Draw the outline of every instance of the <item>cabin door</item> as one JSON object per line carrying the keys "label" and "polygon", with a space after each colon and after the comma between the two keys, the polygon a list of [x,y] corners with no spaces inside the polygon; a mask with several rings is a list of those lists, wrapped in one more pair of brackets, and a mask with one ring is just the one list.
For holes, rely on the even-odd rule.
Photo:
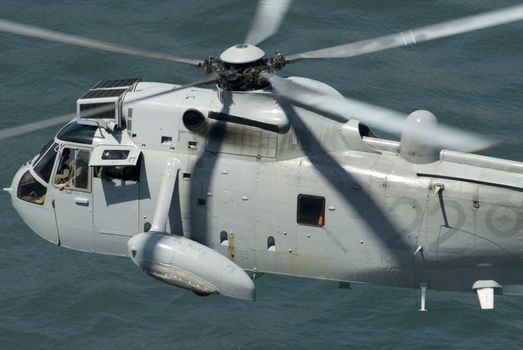
{"label": "cabin door", "polygon": [[65,247],[83,251],[91,252],[93,249],[93,227],[92,220],[93,206],[91,188],[91,170],[88,165],[90,154],[90,150],[73,146],[64,146],[60,152],[60,156],[56,171],[53,177],[52,197],[54,200],[54,206],[55,214],[61,245]]}
{"label": "cabin door", "polygon": [[139,165],[127,167],[94,167],[93,188],[93,195],[94,207],[93,211],[95,234],[95,248],[96,252],[119,255],[126,255],[127,249],[127,242],[130,237],[139,232]]}
{"label": "cabin door", "polygon": [[104,145],[95,147],[90,162],[93,171],[93,222],[95,231],[94,238],[94,247],[96,252],[117,255],[127,255],[127,240],[135,234],[144,231],[139,229],[139,201],[141,156],[139,150],[131,146],[113,145]]}

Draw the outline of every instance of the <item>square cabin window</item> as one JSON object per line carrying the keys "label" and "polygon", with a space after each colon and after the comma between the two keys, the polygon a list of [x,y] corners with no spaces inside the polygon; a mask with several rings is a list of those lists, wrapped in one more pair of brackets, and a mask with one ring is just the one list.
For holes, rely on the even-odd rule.
{"label": "square cabin window", "polygon": [[298,224],[314,226],[319,227],[323,227],[325,224],[325,198],[323,197],[303,194],[298,195],[297,214],[297,220]]}

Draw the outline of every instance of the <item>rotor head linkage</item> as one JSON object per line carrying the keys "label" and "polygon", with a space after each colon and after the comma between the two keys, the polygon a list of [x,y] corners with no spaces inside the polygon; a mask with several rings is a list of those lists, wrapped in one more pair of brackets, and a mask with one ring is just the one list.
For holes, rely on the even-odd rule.
{"label": "rotor head linkage", "polygon": [[231,47],[224,51],[219,57],[209,56],[200,66],[206,73],[214,73],[219,76],[218,83],[220,87],[226,90],[239,91],[248,91],[262,89],[266,87],[270,84],[268,80],[263,77],[260,73],[272,73],[283,68],[287,62],[285,58],[281,53],[277,52],[269,58],[265,58],[265,52],[261,49],[253,45],[245,44],[240,44]]}

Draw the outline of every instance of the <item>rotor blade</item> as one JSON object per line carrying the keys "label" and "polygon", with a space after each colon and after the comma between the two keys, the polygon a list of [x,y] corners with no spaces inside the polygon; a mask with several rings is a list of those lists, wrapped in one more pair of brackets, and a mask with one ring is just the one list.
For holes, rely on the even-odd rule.
{"label": "rotor blade", "polygon": [[410,123],[406,121],[406,115],[402,113],[352,99],[345,98],[323,92],[310,86],[272,75],[264,75],[270,81],[278,96],[291,103],[322,114],[333,115],[337,121],[341,119],[347,121],[352,118],[356,119],[368,125],[387,132],[396,133],[408,132],[423,143],[468,152],[475,152],[492,147],[495,143],[481,135],[465,132],[448,126],[440,125],[436,126]]}
{"label": "rotor blade", "polygon": [[[140,101],[159,96],[169,93],[189,88],[212,83],[216,82],[220,79],[218,75],[212,73],[212,75],[204,79],[191,83],[176,87],[163,91],[162,91],[137,98],[133,99],[129,99],[124,101],[123,105],[134,103]],[[82,114],[82,116],[87,117],[96,114],[106,112],[113,109],[104,108],[99,111],[96,109],[92,109],[88,110],[86,114]]]}
{"label": "rotor blade", "polygon": [[402,46],[406,46],[440,38],[508,23],[523,19],[523,4],[498,10],[441,23],[399,33],[328,48],[301,53],[293,55],[287,57],[287,62],[305,59],[340,58],[348,58]]}
{"label": "rotor blade", "polygon": [[162,53],[137,49],[101,41],[89,39],[77,36],[49,30],[37,27],[14,22],[3,19],[0,19],[0,32],[5,32],[35,38],[95,49],[112,52],[125,54],[139,57],[166,61],[187,64],[194,66],[200,66],[201,60],[189,59]]}
{"label": "rotor blade", "polygon": [[5,129],[0,131],[0,141],[29,133],[41,130],[46,129],[53,126],[63,124],[69,121],[77,115],[75,114],[68,114],[62,116],[35,122],[14,127]]}
{"label": "rotor blade", "polygon": [[[45,120],[0,130],[0,141],[33,132],[49,128],[58,125],[63,124],[77,117],[77,113],[72,113]],[[173,88],[164,91],[158,92],[137,98],[126,100],[123,105],[133,103],[154,97],[196,86],[208,84],[217,81],[218,79],[217,75],[213,75],[205,79],[200,80],[196,82]],[[94,115],[114,110],[114,107],[108,106],[102,106],[96,108],[85,110],[81,115],[82,117],[87,118]]]}
{"label": "rotor blade", "polygon": [[259,0],[255,16],[249,32],[245,40],[245,44],[257,45],[276,33],[290,5],[292,0]]}

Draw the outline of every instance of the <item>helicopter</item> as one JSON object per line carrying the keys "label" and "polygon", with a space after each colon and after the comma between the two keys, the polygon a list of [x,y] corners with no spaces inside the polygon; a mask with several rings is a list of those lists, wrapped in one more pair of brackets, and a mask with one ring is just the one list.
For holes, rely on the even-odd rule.
{"label": "helicopter", "polygon": [[[288,56],[277,53],[267,58],[259,45],[277,31],[291,1],[261,1],[246,41],[222,52],[220,56],[197,60],[143,51],[0,20],[1,31],[110,51],[170,61],[202,69],[210,77],[188,85],[143,82],[139,79],[108,80],[97,83],[78,99],[76,115],[56,118],[44,124],[69,122],[41,152],[19,169],[7,191],[17,212],[33,231],[54,244],[81,251],[130,257],[144,272],[164,282],[204,295],[218,294],[252,301],[255,297],[254,279],[264,272],[325,279],[346,283],[366,283],[422,289],[421,310],[425,309],[425,290],[477,291],[482,308],[493,308],[493,293],[521,294],[521,264],[523,163],[466,153],[490,147],[494,141],[437,124],[437,118],[428,111],[415,111],[406,118],[403,114],[346,98],[324,83],[300,77],[282,78],[275,73],[293,62],[309,59],[347,58],[523,19],[523,5],[370,40]],[[378,138],[369,127],[402,134],[400,142]],[[30,125],[18,129],[0,131],[0,139],[36,129]],[[199,86],[217,84],[210,89]]]}

